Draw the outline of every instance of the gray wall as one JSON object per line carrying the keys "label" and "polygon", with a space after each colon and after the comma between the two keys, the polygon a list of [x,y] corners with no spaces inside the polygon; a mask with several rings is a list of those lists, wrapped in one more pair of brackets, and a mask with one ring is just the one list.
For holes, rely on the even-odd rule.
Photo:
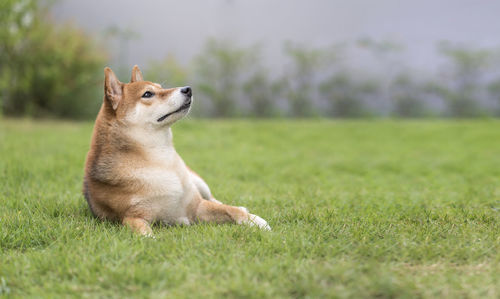
{"label": "gray wall", "polygon": [[71,21],[98,36],[108,27],[117,26],[122,29],[130,29],[138,33],[139,37],[129,42],[126,51],[118,51],[119,44],[109,44],[114,54],[114,67],[118,62],[120,52],[127,65],[138,64],[144,66],[153,59],[161,59],[171,53],[182,62],[189,61],[208,37],[231,38],[243,46],[259,42],[263,45],[267,63],[272,66],[281,66],[283,62],[282,46],[284,41],[289,40],[314,46],[323,46],[333,43],[354,41],[367,36],[377,40],[389,40],[406,45],[405,58],[412,67],[424,70],[433,68],[438,61],[435,49],[436,41],[447,40],[479,46],[492,47],[500,45],[500,1],[428,0],[413,1],[395,0],[304,1],[278,0],[196,0],[177,1],[129,0],[112,1],[106,0],[61,0],[52,8],[54,18],[59,21]]}

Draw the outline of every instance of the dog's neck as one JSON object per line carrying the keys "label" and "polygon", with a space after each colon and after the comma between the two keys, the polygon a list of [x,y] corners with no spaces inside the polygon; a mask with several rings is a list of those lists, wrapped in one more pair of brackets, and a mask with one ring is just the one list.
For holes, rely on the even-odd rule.
{"label": "dog's neck", "polygon": [[162,153],[171,152],[175,152],[173,141],[173,136],[172,131],[170,127],[164,129],[158,130],[148,130],[138,127],[130,128],[127,132],[128,137],[135,143],[142,148],[143,151],[153,153],[164,152]]}
{"label": "dog's neck", "polygon": [[173,147],[173,136],[172,131],[170,127],[158,130],[148,130],[141,128],[136,128],[132,129],[130,133],[136,141],[149,148],[158,148]]}

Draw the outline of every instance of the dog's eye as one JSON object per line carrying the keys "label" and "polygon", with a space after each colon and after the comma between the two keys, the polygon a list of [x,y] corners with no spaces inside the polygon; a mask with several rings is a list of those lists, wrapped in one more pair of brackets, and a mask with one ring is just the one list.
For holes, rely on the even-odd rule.
{"label": "dog's eye", "polygon": [[154,94],[151,92],[150,91],[146,91],[142,96],[144,98],[151,98]]}

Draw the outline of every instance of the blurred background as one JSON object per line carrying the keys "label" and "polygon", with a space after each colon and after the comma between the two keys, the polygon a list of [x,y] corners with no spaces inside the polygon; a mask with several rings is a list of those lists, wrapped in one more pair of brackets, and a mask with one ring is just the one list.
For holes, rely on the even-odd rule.
{"label": "blurred background", "polygon": [[415,1],[382,0],[378,1],[345,1],[237,0],[143,1],[63,0],[57,1],[1,0],[0,8],[0,115],[11,117],[94,119],[102,101],[103,67],[111,66],[123,82],[128,82],[132,65],[139,64],[147,80],[161,83],[165,87],[192,85],[196,103],[193,114],[200,117],[312,117],[350,118],[361,117],[433,118],[438,117],[500,117],[500,24],[500,1],[429,0]]}

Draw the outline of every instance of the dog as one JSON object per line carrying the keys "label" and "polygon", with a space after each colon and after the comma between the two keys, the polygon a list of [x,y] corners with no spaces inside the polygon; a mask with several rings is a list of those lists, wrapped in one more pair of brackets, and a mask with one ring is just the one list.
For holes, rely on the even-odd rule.
{"label": "dog", "polygon": [[268,223],[260,217],[249,213],[246,208],[226,205],[215,199],[205,181],[185,164],[174,148],[171,125],[188,114],[193,103],[192,90],[189,86],[165,89],[159,84],[144,80],[141,72],[137,65],[133,68],[130,83],[121,83],[110,68],[105,68],[104,99],[96,119],[89,152],[86,159],[83,192],[92,213],[100,219],[120,222],[141,235],[152,236],[151,223],[160,222],[170,225],[189,225],[201,222],[228,223],[244,224],[270,230]]}

